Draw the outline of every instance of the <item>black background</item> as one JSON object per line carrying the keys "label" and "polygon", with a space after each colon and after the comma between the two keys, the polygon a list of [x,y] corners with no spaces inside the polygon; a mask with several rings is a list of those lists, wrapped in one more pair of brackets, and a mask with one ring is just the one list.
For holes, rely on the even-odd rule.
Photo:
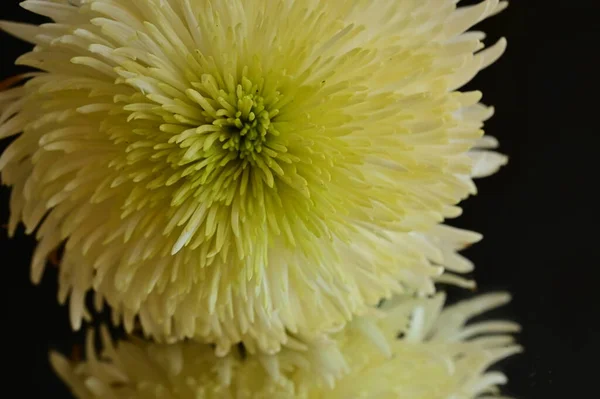
{"label": "black background", "polygon": [[[597,266],[595,231],[594,190],[599,153],[593,142],[598,131],[597,118],[600,113],[597,96],[600,91],[598,56],[600,1],[514,0],[507,11],[477,26],[488,33],[487,45],[506,35],[509,42],[507,54],[496,64],[481,73],[467,88],[484,91],[484,102],[496,106],[496,115],[486,126],[487,133],[500,138],[502,151],[510,156],[512,162],[498,174],[478,182],[480,193],[463,204],[465,213],[455,224],[484,233],[485,240],[466,252],[478,267],[475,275],[480,291],[507,290],[514,294],[514,302],[500,314],[517,320],[525,327],[518,340],[526,347],[526,353],[502,363],[502,368],[511,378],[505,392],[518,398],[568,398],[597,397],[596,373],[600,350],[596,336],[600,331],[596,319],[598,308],[594,270]],[[29,262],[34,241],[21,231],[10,241],[3,228],[0,232],[0,255],[2,283],[2,363],[9,369],[4,374],[4,393],[13,390],[22,398],[70,398],[69,394],[50,370],[46,352],[53,348],[69,354],[74,344],[82,343],[82,334],[70,332],[67,309],[56,304],[56,271],[49,267],[41,285],[35,288],[29,281]],[[0,32],[0,80],[23,70],[12,66],[12,61],[30,47]],[[43,21],[19,8],[17,0],[5,0],[0,7],[0,19],[38,22]],[[8,187],[0,188],[0,224],[8,220]]]}

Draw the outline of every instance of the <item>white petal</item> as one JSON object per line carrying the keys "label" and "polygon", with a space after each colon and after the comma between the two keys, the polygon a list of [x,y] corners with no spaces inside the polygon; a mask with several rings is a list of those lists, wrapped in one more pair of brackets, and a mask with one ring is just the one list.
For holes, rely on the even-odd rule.
{"label": "white petal", "polygon": [[491,151],[482,151],[474,150],[469,153],[473,159],[474,163],[471,175],[475,178],[480,178],[489,176],[497,172],[500,168],[508,163],[508,157],[499,153]]}

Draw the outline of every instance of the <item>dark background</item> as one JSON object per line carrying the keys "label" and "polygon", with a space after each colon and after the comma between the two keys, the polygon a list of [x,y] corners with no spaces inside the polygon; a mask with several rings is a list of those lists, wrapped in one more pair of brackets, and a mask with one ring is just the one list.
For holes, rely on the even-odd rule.
{"label": "dark background", "polygon": [[[479,181],[480,194],[463,204],[465,211],[457,225],[484,233],[486,239],[466,252],[478,266],[476,273],[480,291],[507,290],[514,294],[514,302],[500,314],[518,320],[525,328],[519,339],[526,348],[526,353],[502,363],[501,367],[511,378],[505,392],[518,398],[569,398],[594,397],[598,383],[595,379],[600,350],[598,339],[595,269],[597,264],[594,222],[597,215],[592,207],[597,201],[592,192],[599,153],[593,142],[597,133],[598,100],[594,95],[600,93],[600,64],[596,59],[600,38],[600,1],[514,0],[507,11],[477,26],[488,33],[487,45],[503,36],[509,40],[508,52],[499,62],[481,73],[468,87],[484,91],[484,102],[496,106],[497,114],[487,125],[486,132],[501,139],[501,150],[512,158],[510,164],[495,176]],[[69,398],[68,393],[49,368],[46,351],[53,348],[69,354],[74,344],[82,343],[82,334],[70,332],[67,309],[56,304],[56,270],[48,268],[41,286],[33,287],[29,281],[29,259],[35,241],[21,231],[10,241],[3,228],[0,232],[0,260],[2,267],[2,304],[3,364],[9,368],[4,374],[4,388],[12,388],[23,398]],[[30,47],[0,32],[0,81],[22,70],[12,66],[12,61]],[[0,9],[0,19],[38,22],[42,20],[19,8],[16,0],[4,0]],[[0,225],[8,220],[8,189],[0,188]]]}

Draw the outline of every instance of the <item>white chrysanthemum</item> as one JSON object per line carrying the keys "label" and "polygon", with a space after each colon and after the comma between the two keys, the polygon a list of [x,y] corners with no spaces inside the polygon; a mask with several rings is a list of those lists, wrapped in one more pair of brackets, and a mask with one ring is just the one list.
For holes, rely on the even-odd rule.
{"label": "white chrysanthemum", "polygon": [[482,52],[482,32],[466,32],[471,26],[504,8],[505,2],[486,0],[475,6],[456,9],[456,0],[351,1],[347,0],[84,0],[24,1],[23,6],[56,22],[39,26],[2,22],[0,27],[37,45],[17,62],[42,70],[23,86],[1,93],[0,138],[20,134],[0,158],[3,181],[13,187],[10,231],[22,220],[29,234],[36,230],[39,241],[32,264],[33,281],[40,279],[48,253],[65,241],[66,245],[60,271],[60,300],[70,297],[72,325],[77,329],[86,315],[84,294],[93,287],[99,302],[106,300],[131,331],[137,315],[145,332],[157,338],[199,337],[216,343],[222,353],[241,340],[252,350],[276,351],[287,338],[286,331],[303,334],[340,328],[348,319],[393,293],[411,292],[430,293],[444,266],[459,272],[470,266],[454,256],[453,250],[477,240],[479,236],[435,225],[461,212],[455,205],[475,189],[471,178],[494,172],[506,159],[486,150],[470,151],[495,145],[492,139],[482,137],[481,125],[494,111],[480,104],[481,93],[454,91],[502,55],[505,40]]}
{"label": "white chrysanthemum", "polygon": [[307,398],[348,399],[355,398],[466,399],[483,397],[492,398],[506,378],[501,373],[487,370],[494,363],[521,350],[513,341],[511,333],[518,331],[518,326],[510,322],[490,321],[465,325],[468,319],[505,302],[509,298],[502,294],[493,294],[460,303],[439,313],[444,302],[442,294],[430,299],[414,300],[403,298],[384,305],[378,315],[365,316],[350,323],[346,329],[334,335],[329,342],[314,343],[306,348],[286,348],[276,355],[248,355],[234,351],[223,358],[215,357],[212,347],[198,343],[154,344],[136,340],[121,342],[115,347],[104,333],[104,351],[100,357],[95,352],[92,335],[88,336],[87,361],[74,365],[58,354],[51,355],[53,366],[79,399],[162,398],[167,399],[226,398]]}

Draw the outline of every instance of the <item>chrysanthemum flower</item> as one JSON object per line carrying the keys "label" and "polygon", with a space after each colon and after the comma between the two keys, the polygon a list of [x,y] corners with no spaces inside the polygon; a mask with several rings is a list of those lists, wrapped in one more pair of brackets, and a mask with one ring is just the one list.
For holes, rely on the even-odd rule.
{"label": "chrysanthemum flower", "polygon": [[32,263],[32,279],[39,282],[48,254],[65,242],[60,274],[60,301],[70,298],[71,320],[76,329],[87,315],[83,296],[93,287],[99,302],[106,300],[131,331],[137,315],[145,332],[157,338],[199,337],[216,343],[222,353],[241,340],[251,349],[277,350],[287,338],[286,331],[305,334],[336,329],[384,297],[403,292],[432,293],[434,281],[446,267],[459,272],[470,267],[452,251],[479,239],[478,235],[435,226],[461,212],[455,205],[475,190],[471,177],[493,173],[506,159],[484,149],[495,142],[482,136],[482,123],[494,110],[479,104],[481,93],[455,91],[503,53],[505,40],[483,51],[483,33],[465,32],[473,25],[504,8],[505,2],[486,0],[475,6],[456,9],[456,0],[351,1],[347,0],[79,0],[29,1],[22,6],[55,21],[39,26],[2,22],[1,28],[36,45],[34,51],[20,57],[17,63],[41,70],[24,85],[1,93],[0,137],[19,135],[0,158],[3,181],[12,186],[10,231],[23,221],[29,234],[36,230],[39,241]]}
{"label": "chrysanthemum flower", "polygon": [[494,363],[521,350],[513,341],[511,333],[518,331],[518,326],[510,322],[487,321],[466,325],[468,319],[505,302],[508,298],[503,294],[492,294],[454,305],[441,312],[443,296],[419,300],[400,298],[384,305],[379,315],[371,315],[356,319],[343,331],[334,335],[330,342],[314,343],[308,347],[286,348],[276,355],[249,355],[235,351],[222,358],[216,357],[210,346],[197,343],[155,344],[135,339],[121,342],[114,346],[105,332],[103,341],[104,349],[100,356],[95,352],[93,335],[88,336],[86,362],[72,364],[59,354],[51,354],[51,363],[79,399],[162,398],[168,399],[217,398],[281,398],[333,398],[348,399],[355,398],[466,399],[483,397],[492,398],[506,378],[500,372],[487,370]]}

